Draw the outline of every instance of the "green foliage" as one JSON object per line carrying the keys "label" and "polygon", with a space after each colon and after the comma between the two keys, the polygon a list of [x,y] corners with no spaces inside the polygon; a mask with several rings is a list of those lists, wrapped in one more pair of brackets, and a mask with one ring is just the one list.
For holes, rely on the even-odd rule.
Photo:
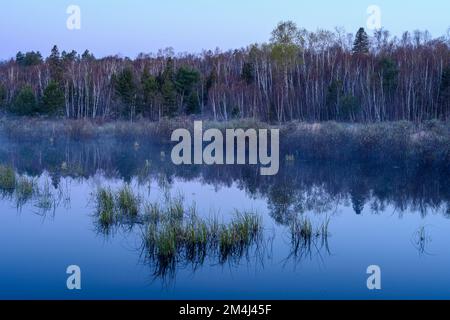
{"label": "green foliage", "polygon": [[277,26],[272,32],[272,36],[271,40],[272,44],[271,49],[271,57],[279,64],[284,66],[285,68],[293,63],[299,59],[299,53],[301,50],[299,43],[302,42],[301,39],[300,32],[295,23],[291,21],[285,22],[280,22]]}
{"label": "green foliage", "polygon": [[163,99],[163,114],[164,116],[173,117],[177,115],[176,98],[176,91],[174,83],[171,80],[167,79],[163,82],[162,86],[161,91]]}
{"label": "green foliage", "polygon": [[288,45],[298,43],[301,37],[299,30],[297,26],[294,22],[290,21],[281,21],[277,26],[272,32],[271,42],[279,44]]}
{"label": "green foliage", "polygon": [[151,116],[152,109],[158,98],[160,93],[159,89],[159,85],[156,77],[152,76],[149,72],[147,68],[143,72],[141,79],[141,83],[142,93],[141,98],[142,100],[140,104],[141,105],[139,111],[144,114],[150,114]]}
{"label": "green foliage", "polygon": [[0,83],[0,108],[3,108],[6,104],[7,93],[6,89],[3,84]]}
{"label": "green foliage", "polygon": [[254,68],[254,64],[250,62],[245,62],[242,69],[241,78],[245,81],[247,85],[249,85],[253,83],[255,79],[254,80],[254,75],[255,71]]}
{"label": "green foliage", "polygon": [[60,88],[59,84],[52,80],[45,89],[43,95],[41,104],[39,108],[38,112],[44,114],[55,114],[63,108],[64,108],[65,102],[64,92]]}
{"label": "green foliage", "polygon": [[398,75],[399,71],[396,63],[393,59],[385,57],[380,60],[379,66],[383,81],[383,86],[385,90],[389,93],[393,93],[392,92],[397,86],[398,79]]}
{"label": "green foliage", "polygon": [[190,93],[199,82],[200,80],[200,74],[197,70],[190,68],[186,67],[183,67],[179,68],[176,74],[176,86],[179,92],[183,94],[186,93]]}
{"label": "green foliage", "polygon": [[199,114],[201,110],[200,109],[200,103],[198,95],[196,92],[191,92],[190,96],[188,98],[186,106],[186,110],[187,114]]}
{"label": "green foliage", "polygon": [[123,116],[128,115],[133,116],[136,103],[137,90],[137,86],[132,68],[125,68],[119,75],[113,78],[114,87],[116,96],[119,100],[123,108],[122,113]]}
{"label": "green foliage", "polygon": [[102,188],[102,187],[97,190],[96,195],[96,199],[97,213],[101,226],[106,227],[110,226],[114,223],[115,215],[115,207],[114,196],[110,188]]}
{"label": "green foliage", "polygon": [[36,183],[33,179],[22,176],[17,179],[16,186],[16,197],[18,201],[20,204],[24,203],[30,199],[31,199],[37,187]]}
{"label": "green foliage", "polygon": [[74,50],[72,50],[72,51],[68,53],[65,51],[64,50],[61,54],[61,57],[62,61],[64,64],[76,61],[79,57],[76,51]]}
{"label": "green foliage", "polygon": [[158,93],[158,83],[156,77],[152,76],[148,71],[149,70],[145,69],[141,79],[142,89],[143,90],[144,102],[148,104],[152,102],[156,97]]}
{"label": "green foliage", "polygon": [[277,63],[285,66],[286,67],[290,65],[296,61],[299,57],[299,53],[300,47],[294,44],[287,44],[279,43],[272,45],[272,49],[271,54],[273,60],[277,62]]}
{"label": "green foliage", "polygon": [[[181,67],[176,74],[176,79],[175,83],[178,92],[181,97],[181,101],[186,104],[186,106],[182,105],[181,107],[185,107],[188,114],[198,113],[199,111],[200,104],[197,92],[196,93],[195,88],[200,81],[200,75],[199,71],[191,68],[185,67]],[[187,101],[185,103],[185,97],[187,97]]]}
{"label": "green foliage", "polygon": [[16,63],[20,66],[25,67],[37,65],[41,63],[42,63],[42,56],[40,52],[33,52],[35,51],[28,52],[24,54],[23,53],[19,51],[16,56]]}
{"label": "green foliage", "polygon": [[36,111],[37,105],[35,95],[31,87],[25,85],[19,92],[16,96],[11,106],[9,111],[14,114],[23,116],[24,115],[32,115]]}
{"label": "green foliage", "polygon": [[13,168],[4,166],[2,166],[4,165],[0,166],[0,188],[1,190],[10,191],[14,190],[16,185],[16,178],[15,173]]}
{"label": "green foliage", "polygon": [[332,107],[334,107],[333,108],[338,106],[342,95],[343,95],[343,86],[341,81],[339,80],[333,80],[331,84],[329,86],[327,91],[326,102],[327,106]]}
{"label": "green foliage", "polygon": [[60,84],[63,82],[64,67],[62,61],[61,56],[59,52],[58,48],[56,45],[52,48],[50,56],[47,58],[47,62],[49,66],[50,74],[51,79],[56,82]]}
{"label": "green foliage", "polygon": [[118,193],[117,200],[117,206],[119,211],[122,215],[129,216],[137,216],[139,211],[139,205],[140,201],[138,196],[134,194],[132,189],[127,185],[122,188]]}
{"label": "green foliage", "polygon": [[360,108],[360,104],[358,98],[350,94],[346,94],[342,99],[340,106],[340,111],[342,120],[353,120],[355,115],[357,114]]}
{"label": "green foliage", "polygon": [[345,94],[343,85],[340,80],[333,80],[331,84],[329,85],[326,98],[326,102],[327,106],[337,110],[339,120],[345,120],[343,121],[353,120],[359,111],[360,107],[360,103],[358,98],[353,95],[349,94]]}
{"label": "green foliage", "polygon": [[369,52],[369,39],[367,34],[364,29],[365,28],[360,28],[357,33],[355,39],[353,46],[353,50],[352,50],[354,54],[368,54]]}
{"label": "green foliage", "polygon": [[441,104],[444,105],[450,105],[450,65],[443,70],[441,81],[440,90],[440,96]]}
{"label": "green foliage", "polygon": [[91,53],[90,54],[89,50],[85,50],[81,57],[81,59],[87,61],[91,61],[95,60],[95,56]]}

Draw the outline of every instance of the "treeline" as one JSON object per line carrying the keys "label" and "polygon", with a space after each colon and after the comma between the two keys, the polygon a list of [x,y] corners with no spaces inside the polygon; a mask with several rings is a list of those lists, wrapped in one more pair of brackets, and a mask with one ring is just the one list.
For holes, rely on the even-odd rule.
{"label": "treeline", "polygon": [[152,120],[194,114],[217,120],[227,120],[235,118],[253,118],[270,122],[283,122],[292,120],[321,121],[333,120],[371,122],[397,120],[423,121],[429,119],[448,119],[450,115],[450,37],[432,39],[427,32],[404,33],[401,38],[391,37],[387,31],[380,30],[369,36],[361,27],[355,36],[342,30],[310,32],[299,28],[292,22],[281,22],[272,33],[271,42],[232,51],[205,51],[201,54],[174,54],[170,48],[153,55],[140,54],[135,60],[114,56],[97,59],[88,50],[81,55],[73,51],[60,53],[56,45],[45,60],[39,52],[18,53],[16,58],[0,64],[0,105],[5,112],[20,115],[59,115],[71,118],[134,119],[144,117]]}

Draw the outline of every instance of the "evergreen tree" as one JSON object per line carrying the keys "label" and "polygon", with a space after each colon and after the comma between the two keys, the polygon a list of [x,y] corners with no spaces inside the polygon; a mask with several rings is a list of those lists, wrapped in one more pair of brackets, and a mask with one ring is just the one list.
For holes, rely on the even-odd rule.
{"label": "evergreen tree", "polygon": [[200,113],[200,103],[198,95],[196,92],[192,92],[188,98],[186,109],[187,114],[196,114]]}
{"label": "evergreen tree", "polygon": [[176,96],[175,76],[174,67],[174,63],[172,58],[168,58],[165,68],[161,76],[161,91],[163,102],[163,116],[173,117],[177,115]]}
{"label": "evergreen tree", "polygon": [[158,95],[159,89],[157,79],[149,73],[148,69],[146,68],[143,73],[141,80],[142,92],[142,97],[143,109],[139,111],[146,113],[144,111],[152,112],[152,109],[156,101]]}
{"label": "evergreen tree", "polygon": [[442,75],[440,89],[440,103],[443,108],[449,110],[450,104],[450,65],[445,68],[444,69]]}
{"label": "evergreen tree", "polygon": [[36,110],[37,105],[35,95],[31,87],[29,86],[24,86],[19,92],[15,98],[13,103],[10,107],[10,112],[11,112],[17,115],[32,115]]}
{"label": "evergreen tree", "polygon": [[253,63],[249,62],[245,62],[242,69],[242,73],[241,76],[242,78],[246,83],[248,85],[252,84],[254,81],[254,74],[255,72]]}
{"label": "evergreen tree", "polygon": [[42,61],[42,56],[40,52],[39,51],[35,52],[34,51],[28,52],[24,54],[23,53],[19,51],[16,56],[16,63],[20,66],[25,67],[38,65],[43,62]]}
{"label": "evergreen tree", "polygon": [[95,60],[95,56],[91,53],[90,54],[89,50],[85,50],[81,57],[82,60],[92,61]]}
{"label": "evergreen tree", "polygon": [[42,114],[55,114],[59,111],[64,108],[65,103],[65,99],[64,94],[60,87],[58,83],[52,80],[45,89],[43,94],[42,101],[40,106],[38,112]]}
{"label": "evergreen tree", "polygon": [[62,85],[63,81],[64,68],[63,65],[61,57],[57,46],[56,45],[52,48],[50,56],[47,58],[47,62],[49,66],[50,74],[51,79],[60,85]]}
{"label": "evergreen tree", "polygon": [[116,96],[120,99],[121,104],[124,109],[122,110],[124,115],[129,114],[131,118],[133,117],[135,112],[136,102],[137,86],[135,82],[134,74],[131,68],[125,68],[114,80],[114,84],[115,92]]}
{"label": "evergreen tree", "polygon": [[6,104],[7,92],[3,84],[0,84],[0,108],[2,108],[3,110],[3,108]]}
{"label": "evergreen tree", "polygon": [[173,82],[167,79],[163,82],[161,89],[162,96],[163,100],[163,114],[164,116],[173,117],[177,115],[176,98],[176,90]]}
{"label": "evergreen tree", "polygon": [[369,53],[369,45],[370,45],[368,36],[364,29],[365,28],[360,28],[357,33],[356,36],[353,47],[353,50],[352,50],[354,54],[365,54]]}
{"label": "evergreen tree", "polygon": [[381,59],[380,64],[381,73],[383,81],[383,87],[386,92],[386,93],[391,94],[393,93],[397,86],[398,76],[399,71],[396,63],[393,59],[385,57]]}
{"label": "evergreen tree", "polygon": [[[186,108],[189,110],[188,113],[194,113],[198,111],[198,107],[199,105],[197,93],[194,90],[200,80],[200,74],[197,70],[190,68],[185,67],[181,67],[177,72],[176,76],[176,80],[175,84],[180,97],[180,107],[183,108],[185,107],[185,103],[187,103]],[[187,96],[188,101],[185,101]]]}

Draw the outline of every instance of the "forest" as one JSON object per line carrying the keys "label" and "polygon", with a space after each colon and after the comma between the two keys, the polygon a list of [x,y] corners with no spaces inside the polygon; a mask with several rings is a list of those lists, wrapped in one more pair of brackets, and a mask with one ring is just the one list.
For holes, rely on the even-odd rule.
{"label": "forest", "polygon": [[61,51],[55,45],[46,59],[39,52],[18,52],[15,58],[0,63],[0,106],[3,114],[19,116],[41,116],[75,119],[131,120],[146,119],[157,121],[161,119],[192,115],[207,119],[227,121],[233,119],[251,118],[270,123],[282,123],[292,121],[311,121],[374,122],[406,120],[416,122],[433,119],[448,120],[450,116],[450,35],[434,38],[426,31],[405,32],[401,37],[391,36],[387,30],[379,30],[370,35],[361,27],[354,35],[338,27],[334,31],[320,30],[313,32],[300,28],[290,20],[278,24],[272,33],[268,43],[250,45],[246,48],[224,51],[217,49],[195,54],[185,53],[175,54],[171,47],[154,54],[140,54],[134,59],[117,56],[97,58],[87,50],[82,54],[72,51]]}

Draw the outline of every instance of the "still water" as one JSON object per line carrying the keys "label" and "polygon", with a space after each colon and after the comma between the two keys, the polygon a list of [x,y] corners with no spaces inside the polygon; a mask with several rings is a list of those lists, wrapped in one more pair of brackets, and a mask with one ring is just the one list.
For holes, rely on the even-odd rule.
{"label": "still water", "polygon": [[[0,163],[14,167],[16,176],[34,179],[39,192],[22,200],[14,191],[2,190],[0,204],[0,298],[51,299],[359,299],[389,299],[393,298],[450,299],[450,189],[448,168],[421,168],[413,165],[317,162],[302,161],[301,157],[285,157],[290,151],[282,149],[279,175],[260,177],[258,168],[250,166],[205,167],[201,166],[178,167],[171,164],[169,149],[156,143],[109,140],[84,142],[70,141],[13,141],[3,138],[0,144]],[[132,223],[115,227],[106,232],[97,226],[93,193],[100,186],[118,188],[128,183],[144,202],[154,203],[163,201],[167,194],[182,195],[187,206],[195,203],[200,216],[207,218],[213,215],[226,222],[231,219],[235,210],[257,212],[263,220],[263,236],[238,256],[224,260],[211,253],[200,262],[185,261],[179,258],[169,272],[159,273],[156,264],[148,255],[143,244],[143,224]],[[295,248],[291,242],[290,227],[293,217],[307,218],[315,228],[329,222],[326,237],[314,237],[308,245]],[[82,273],[82,290],[68,291],[66,268],[70,265],[79,265]],[[368,291],[366,268],[371,265],[379,265],[382,272],[382,290]]]}

